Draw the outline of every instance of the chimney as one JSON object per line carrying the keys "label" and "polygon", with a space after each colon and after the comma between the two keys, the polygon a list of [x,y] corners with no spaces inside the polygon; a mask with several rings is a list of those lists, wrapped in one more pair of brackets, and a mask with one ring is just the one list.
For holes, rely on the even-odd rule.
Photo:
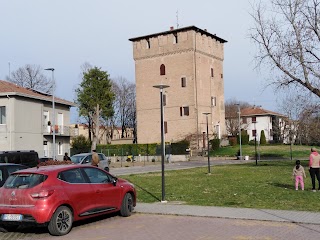
{"label": "chimney", "polygon": [[170,28],[171,31],[175,29],[174,28],[172,25]]}

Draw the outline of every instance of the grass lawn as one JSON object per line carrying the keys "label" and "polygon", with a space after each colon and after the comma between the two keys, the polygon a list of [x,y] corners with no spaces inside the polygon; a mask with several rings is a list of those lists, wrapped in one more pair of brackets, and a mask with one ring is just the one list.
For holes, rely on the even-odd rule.
{"label": "grass lawn", "polygon": [[[311,180],[308,172],[307,161],[303,161],[302,164],[305,168],[307,177],[305,180],[305,191],[296,191],[294,187],[294,182],[291,178],[292,170],[295,165],[294,161],[286,160],[281,161],[264,161],[258,162],[258,167],[254,163],[250,163],[231,165],[215,166],[211,168],[211,175],[207,175],[207,168],[199,168],[165,172],[165,184],[166,200],[170,202],[177,201],[191,205],[235,207],[292,210],[320,211],[320,192],[311,192]],[[121,176],[135,184],[137,190],[138,202],[144,202],[148,203],[160,201],[161,197],[161,173],[150,173],[146,174]]]}
{"label": "grass lawn", "polygon": [[[310,152],[311,146],[293,145],[291,150],[289,145],[270,145],[268,144],[266,145],[257,146],[257,151],[261,158],[266,159],[274,158],[279,159],[290,159],[292,151],[292,159],[308,159]],[[235,146],[220,147],[218,150],[210,151],[210,156],[236,156],[237,151],[240,149],[239,145]],[[255,145],[242,145],[242,156],[249,156],[253,158],[255,155]]]}

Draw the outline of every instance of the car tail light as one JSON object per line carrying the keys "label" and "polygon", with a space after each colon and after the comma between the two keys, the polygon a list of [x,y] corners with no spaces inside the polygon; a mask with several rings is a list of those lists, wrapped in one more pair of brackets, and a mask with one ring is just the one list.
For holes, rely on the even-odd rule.
{"label": "car tail light", "polygon": [[45,198],[51,196],[54,192],[54,190],[45,190],[35,193],[30,194],[31,196],[31,197],[39,199],[40,198]]}

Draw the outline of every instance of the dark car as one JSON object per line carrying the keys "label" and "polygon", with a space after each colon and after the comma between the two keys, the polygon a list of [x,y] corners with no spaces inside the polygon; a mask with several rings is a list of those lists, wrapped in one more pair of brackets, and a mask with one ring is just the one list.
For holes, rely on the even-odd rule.
{"label": "dark car", "polygon": [[[90,165],[92,160],[92,153],[81,153],[79,154],[74,155],[71,157],[71,161],[76,164],[83,164]],[[99,165],[98,167],[105,170],[109,172],[109,162],[106,156],[102,153],[97,153],[99,157]]]}
{"label": "dark car", "polygon": [[41,157],[43,158],[39,158],[39,162],[41,163],[42,162],[50,161],[54,159],[47,157]]}
{"label": "dark car", "polygon": [[11,173],[15,172],[15,171],[27,168],[27,166],[16,164],[12,164],[0,163],[0,187],[2,187],[4,183]]}
{"label": "dark car", "polygon": [[136,192],[134,185],[125,180],[113,176],[106,171],[93,166],[72,164],[70,165],[61,165],[41,166],[37,168],[30,168],[12,173],[0,190],[0,224],[2,228],[13,229],[18,226],[25,225],[47,226],[50,234],[58,236],[67,234],[71,230],[73,222],[97,216],[114,212],[118,212],[125,217],[130,216],[136,204]]}
{"label": "dark car", "polygon": [[38,165],[39,163],[39,159],[38,154],[36,151],[32,150],[28,151],[0,151],[0,163],[8,163],[21,164],[30,167],[34,167]]}

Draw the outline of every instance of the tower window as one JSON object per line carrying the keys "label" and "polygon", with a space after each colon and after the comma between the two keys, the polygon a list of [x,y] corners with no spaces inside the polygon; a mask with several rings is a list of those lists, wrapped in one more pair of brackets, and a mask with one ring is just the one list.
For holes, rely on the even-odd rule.
{"label": "tower window", "polygon": [[147,47],[146,45],[147,49],[150,49],[150,40],[148,39],[146,39],[147,43]]}
{"label": "tower window", "polygon": [[178,43],[178,37],[176,33],[174,34],[173,35],[173,43],[176,44]]}
{"label": "tower window", "polygon": [[181,87],[186,87],[186,79],[187,78],[183,77],[181,79]]}
{"label": "tower window", "polygon": [[211,105],[212,107],[216,106],[216,97],[211,97]]}
{"label": "tower window", "polygon": [[214,71],[212,67],[211,70],[211,77],[214,77]]}
{"label": "tower window", "polygon": [[166,106],[166,96],[167,95],[163,94],[163,106]]}
{"label": "tower window", "polygon": [[180,107],[180,116],[189,116],[189,107],[188,106],[186,107]]}
{"label": "tower window", "polygon": [[169,132],[168,131],[167,121],[164,121],[164,132],[165,134]]}
{"label": "tower window", "polygon": [[161,64],[160,69],[160,75],[165,75],[165,65],[163,64]]}

